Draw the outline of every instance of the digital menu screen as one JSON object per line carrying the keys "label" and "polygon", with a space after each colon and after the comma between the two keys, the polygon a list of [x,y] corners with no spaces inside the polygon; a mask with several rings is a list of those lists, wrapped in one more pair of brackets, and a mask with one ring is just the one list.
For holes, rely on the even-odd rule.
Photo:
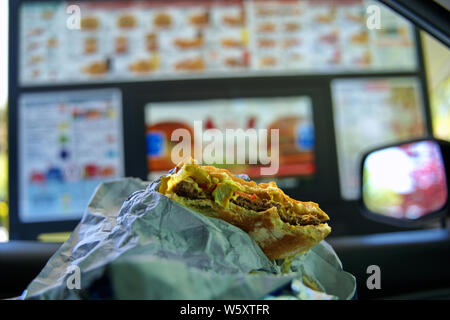
{"label": "digital menu screen", "polygon": [[104,181],[124,175],[121,93],[115,89],[34,93],[21,95],[19,102],[19,216],[22,222],[34,222],[58,220],[67,220],[80,218],[97,186]]}
{"label": "digital menu screen", "polygon": [[[200,146],[200,150],[206,154],[207,148],[211,148],[211,143],[215,143],[220,149],[222,156],[213,165],[224,168],[238,174],[246,174],[252,178],[265,178],[261,173],[261,168],[269,164],[261,162],[262,154],[277,154],[277,172],[271,175],[278,178],[283,177],[311,177],[316,173],[314,146],[314,129],[311,99],[307,96],[288,97],[223,99],[195,101],[154,102],[146,105],[146,116],[147,160],[150,178],[161,175],[171,169],[177,164],[173,160],[173,151],[184,139],[174,138],[174,132],[178,129],[184,129],[188,133],[189,145],[192,149],[191,156],[195,155],[195,148]],[[246,134],[252,130],[256,133],[266,129],[267,136],[258,136],[257,148],[252,148]],[[236,134],[234,144],[228,145],[230,129]],[[237,151],[245,151],[244,161],[238,161]],[[219,134],[213,139],[207,139],[207,131]],[[278,139],[272,138],[272,129],[278,130]],[[237,143],[244,140],[248,142],[241,148],[237,147]],[[261,141],[267,146],[267,150],[258,149]],[[227,160],[228,154],[235,154],[234,161]],[[256,159],[255,164],[250,161],[251,157]]]}
{"label": "digital menu screen", "polygon": [[[414,33],[411,24],[377,2],[362,0],[333,1],[329,0],[283,0],[277,1],[255,0],[228,0],[224,1],[198,0],[188,1],[177,0],[171,1],[92,1],[75,2],[57,1],[46,2],[36,1],[23,3],[20,9],[19,59],[20,85],[122,81],[129,81],[174,78],[265,75],[352,72],[415,71],[417,64]],[[367,7],[375,3],[380,10],[380,28],[367,28]]]}
{"label": "digital menu screen", "polygon": [[426,132],[423,102],[421,95],[420,83],[418,78],[359,79],[336,79],[332,83],[333,112],[341,192],[342,197],[347,200],[356,200],[360,195],[360,167],[363,154],[371,149],[423,136]]}

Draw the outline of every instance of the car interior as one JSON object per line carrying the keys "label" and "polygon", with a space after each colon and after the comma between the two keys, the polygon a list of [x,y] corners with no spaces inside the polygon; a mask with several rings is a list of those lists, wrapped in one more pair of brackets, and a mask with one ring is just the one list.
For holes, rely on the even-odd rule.
{"label": "car interior", "polygon": [[[449,1],[393,0],[296,0],[170,1],[162,5],[156,1],[79,0],[71,10],[67,0],[12,0],[2,2],[0,31],[2,66],[0,83],[6,83],[0,102],[0,299],[18,299],[78,224],[95,190],[101,183],[124,177],[135,177],[147,182],[158,178],[176,165],[171,159],[174,143],[168,140],[175,130],[181,129],[196,135],[195,121],[201,121],[201,129],[279,129],[279,166],[277,174],[268,177],[261,176],[258,164],[223,165],[232,172],[246,175],[258,182],[275,181],[291,198],[318,203],[330,218],[331,233],[326,239],[342,262],[343,269],[356,277],[357,289],[354,299],[450,299],[449,169],[450,165],[450,7]],[[377,266],[381,273],[381,286],[370,287],[371,266]]]}

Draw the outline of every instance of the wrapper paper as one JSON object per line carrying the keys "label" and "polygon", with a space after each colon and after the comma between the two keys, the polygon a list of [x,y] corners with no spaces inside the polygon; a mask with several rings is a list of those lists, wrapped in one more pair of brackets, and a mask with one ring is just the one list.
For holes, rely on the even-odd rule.
{"label": "wrapper paper", "polygon": [[324,240],[306,253],[292,258],[290,265],[285,262],[269,260],[256,243],[242,230],[222,220],[211,218],[190,210],[171,200],[158,192],[160,180],[156,180],[150,184],[134,178],[126,178],[101,184],[94,194],[82,219],[69,238],[50,259],[44,268],[23,293],[22,299],[248,299],[349,299],[354,296],[356,281],[352,275],[342,270],[342,265],[332,248]]}

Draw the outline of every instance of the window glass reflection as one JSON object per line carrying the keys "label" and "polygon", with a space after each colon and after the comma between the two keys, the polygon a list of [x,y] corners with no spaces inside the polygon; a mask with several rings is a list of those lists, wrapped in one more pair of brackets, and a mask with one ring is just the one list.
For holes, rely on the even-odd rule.
{"label": "window glass reflection", "polygon": [[370,211],[384,215],[397,218],[417,219],[429,213],[439,210],[447,201],[447,189],[444,165],[439,146],[435,142],[429,141],[422,141],[385,149],[375,152],[368,156],[364,164],[363,173],[363,199],[365,204]]}

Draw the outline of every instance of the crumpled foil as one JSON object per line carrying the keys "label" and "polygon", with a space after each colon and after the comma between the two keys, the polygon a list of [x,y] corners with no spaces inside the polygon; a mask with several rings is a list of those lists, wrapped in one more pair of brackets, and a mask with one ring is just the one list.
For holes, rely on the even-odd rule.
{"label": "crumpled foil", "polygon": [[352,275],[342,270],[341,262],[331,247],[324,240],[305,254],[292,258],[288,267],[280,261],[270,261],[256,243],[242,230],[224,221],[208,217],[188,209],[159,193],[159,179],[150,184],[134,178],[126,178],[101,184],[95,192],[80,222],[69,238],[49,260],[41,272],[29,285],[22,295],[23,299],[225,299],[350,299],[355,295],[356,281]]}

